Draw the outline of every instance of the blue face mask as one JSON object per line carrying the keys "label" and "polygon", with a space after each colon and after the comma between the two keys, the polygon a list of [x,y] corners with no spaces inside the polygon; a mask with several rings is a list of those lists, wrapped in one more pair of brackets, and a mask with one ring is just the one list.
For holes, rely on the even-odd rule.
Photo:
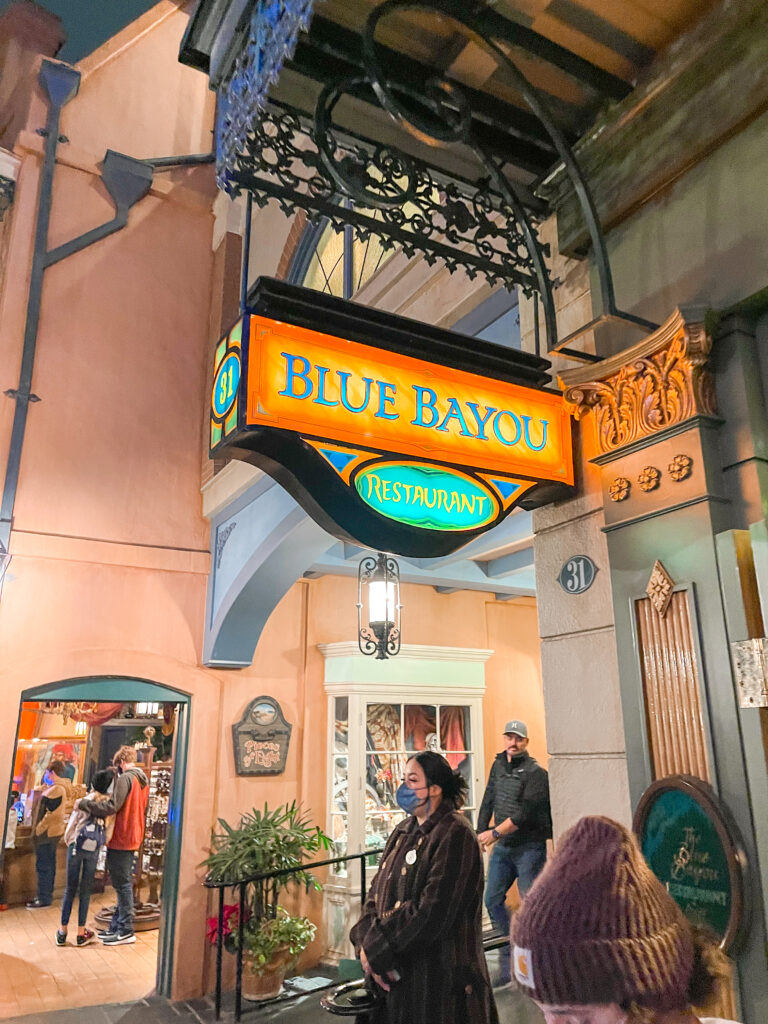
{"label": "blue face mask", "polygon": [[422,797],[418,795],[419,791],[410,788],[403,782],[399,787],[396,793],[396,802],[401,809],[408,814],[415,814],[416,810],[424,803],[428,796]]}

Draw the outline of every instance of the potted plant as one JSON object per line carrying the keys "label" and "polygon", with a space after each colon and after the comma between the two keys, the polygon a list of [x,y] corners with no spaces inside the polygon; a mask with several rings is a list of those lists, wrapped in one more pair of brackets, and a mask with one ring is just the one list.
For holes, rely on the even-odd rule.
{"label": "potted plant", "polygon": [[[233,885],[244,882],[243,962],[242,991],[245,999],[270,999],[278,994],[286,972],[295,966],[299,956],[314,938],[316,929],[309,918],[291,915],[278,901],[282,891],[300,886],[306,890],[322,888],[314,877],[300,866],[314,855],[331,847],[331,839],[310,821],[295,801],[270,811],[266,805],[262,811],[255,808],[242,816],[237,826],[232,826],[222,819],[218,819],[219,831],[212,832],[211,851],[203,864],[208,870],[208,881]],[[229,952],[237,952],[239,936],[239,903],[225,905],[222,923],[223,945]],[[290,868],[285,875],[257,882],[245,882],[256,875]],[[218,916],[208,921],[208,939],[215,944],[218,937]]]}

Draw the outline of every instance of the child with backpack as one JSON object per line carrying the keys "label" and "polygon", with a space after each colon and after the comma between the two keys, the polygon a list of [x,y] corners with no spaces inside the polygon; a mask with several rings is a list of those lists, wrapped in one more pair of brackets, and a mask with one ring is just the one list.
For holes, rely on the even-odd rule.
{"label": "child with backpack", "polygon": [[[67,872],[66,890],[62,902],[60,927],[56,933],[56,944],[63,947],[67,942],[67,930],[75,895],[78,894],[78,931],[76,941],[78,948],[95,940],[95,932],[85,927],[100,848],[107,842],[107,829],[103,820],[79,808],[79,801],[76,802],[65,831],[64,840],[67,846],[66,868]],[[97,772],[94,776],[88,797],[95,798],[106,795],[114,782],[114,769],[107,768]]]}

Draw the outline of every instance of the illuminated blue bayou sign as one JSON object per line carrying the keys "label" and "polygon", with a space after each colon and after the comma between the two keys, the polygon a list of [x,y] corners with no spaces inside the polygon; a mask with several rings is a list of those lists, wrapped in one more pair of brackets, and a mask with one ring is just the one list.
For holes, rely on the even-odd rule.
{"label": "illuminated blue bayou sign", "polygon": [[542,387],[549,380],[546,361],[262,277],[249,295],[249,311],[216,346],[209,440],[212,456],[226,451],[259,465],[282,483],[317,521],[337,537],[401,554],[429,557],[449,553],[502,520],[516,504],[530,508],[569,494],[573,479],[570,420],[560,394]]}

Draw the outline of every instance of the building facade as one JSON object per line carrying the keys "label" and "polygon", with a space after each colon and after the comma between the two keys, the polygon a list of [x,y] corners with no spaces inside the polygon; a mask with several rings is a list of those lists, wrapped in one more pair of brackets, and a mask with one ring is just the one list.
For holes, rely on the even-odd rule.
{"label": "building facade", "polygon": [[[196,995],[211,987],[212,951],[204,937],[209,904],[201,883],[211,826],[257,806],[299,799],[342,848],[358,849],[387,826],[377,804],[337,798],[366,776],[366,735],[399,721],[415,738],[431,730],[415,724],[426,707],[436,730],[461,708],[463,759],[477,802],[500,726],[513,715],[529,722],[532,753],[550,769],[555,837],[586,812],[606,814],[630,824],[646,789],[657,779],[685,774],[708,783],[730,811],[743,843],[748,911],[735,956],[733,1015],[758,1024],[768,1009],[765,902],[768,803],[761,654],[764,635],[766,404],[764,247],[768,211],[762,181],[768,161],[763,81],[765,14],[760,4],[714,4],[674,26],[648,53],[641,80],[595,119],[574,149],[595,198],[620,304],[652,327],[636,331],[600,326],[575,342],[591,362],[553,355],[553,369],[575,421],[576,493],[569,499],[517,514],[452,557],[403,561],[404,649],[383,664],[354,653],[357,547],[331,537],[272,479],[246,462],[209,459],[208,410],[215,345],[239,315],[242,290],[263,274],[292,280],[385,311],[534,352],[546,330],[535,302],[401,248],[387,253],[270,202],[258,208],[216,190],[211,162],[174,165],[171,159],[210,152],[215,103],[205,76],[176,60],[191,9],[166,0],[78,65],[77,91],[62,107],[46,248],[50,251],[115,216],[101,165],[107,150],[154,163],[151,182],[120,230],[45,268],[33,373],[0,605],[3,755],[11,766],[20,735],[17,710],[48,700],[161,701],[178,707],[174,839],[166,866],[158,975],[161,992]],[[3,15],[1,176],[8,199],[1,226],[0,358],[6,389],[16,389],[25,345],[48,111],[39,73],[61,41],[58,24],[21,5]],[[590,321],[600,290],[570,179],[551,155],[554,170],[536,186],[551,211],[538,230],[550,247],[560,337]],[[231,729],[259,694],[277,699],[293,730],[284,774],[258,780],[236,774]],[[348,876],[336,875],[309,909],[323,928],[309,958],[343,955],[346,923],[355,906]],[[592,584],[577,594],[561,583],[564,566],[585,555],[596,569]],[[15,396],[0,409],[0,449],[11,466]],[[405,752],[384,738],[374,752],[394,763]]]}

